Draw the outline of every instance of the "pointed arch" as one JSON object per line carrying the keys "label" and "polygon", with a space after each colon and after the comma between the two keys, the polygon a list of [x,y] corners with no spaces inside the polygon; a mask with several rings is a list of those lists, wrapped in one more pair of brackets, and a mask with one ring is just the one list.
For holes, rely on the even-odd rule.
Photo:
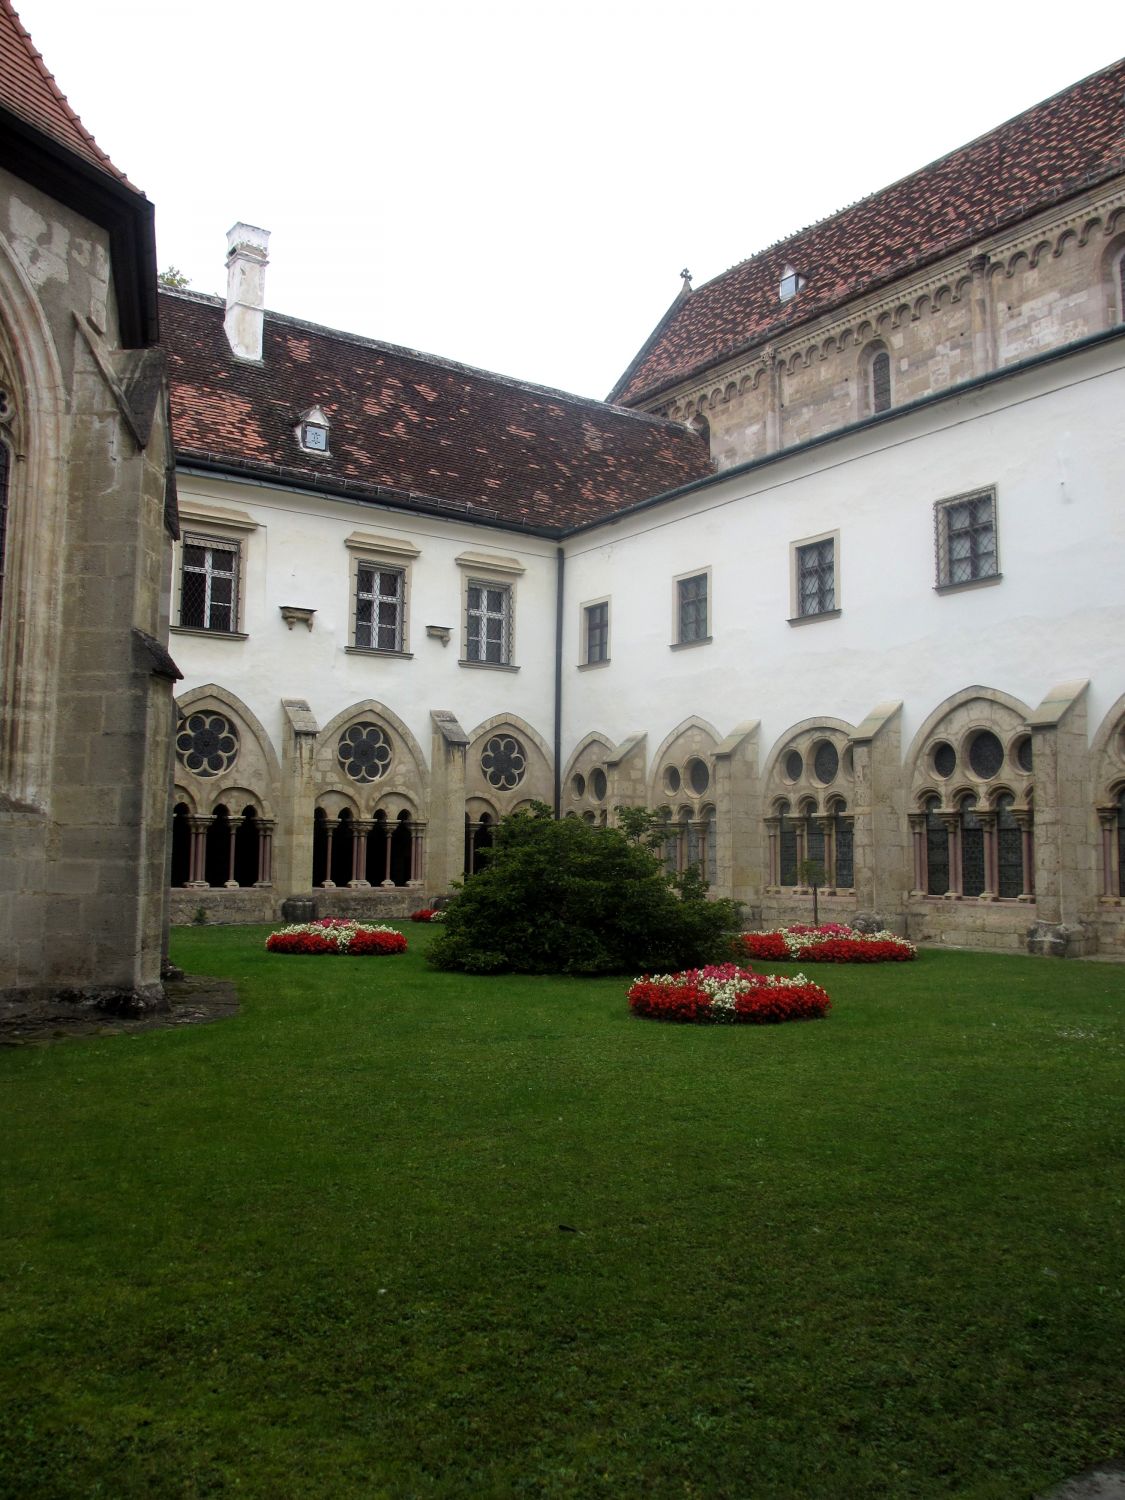
{"label": "pointed arch", "polygon": [[203,778],[193,776],[177,746],[177,763],[181,780],[195,784],[197,808],[203,812],[225,800],[228,790],[241,787],[246,794],[257,798],[257,810],[262,817],[275,818],[279,801],[281,770],[279,758],[268,733],[258,718],[240,697],[215,683],[208,683],[181,694],[175,701],[180,723],[184,723],[194,715],[209,712],[223,716],[235,725],[239,741],[238,754],[228,768],[216,775]]}

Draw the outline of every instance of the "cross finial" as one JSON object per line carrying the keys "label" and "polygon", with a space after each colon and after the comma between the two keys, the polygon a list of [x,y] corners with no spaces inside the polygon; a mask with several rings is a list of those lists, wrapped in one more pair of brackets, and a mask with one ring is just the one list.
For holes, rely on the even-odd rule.
{"label": "cross finial", "polygon": [[689,269],[685,267],[680,273],[681,279],[690,284],[692,274]]}

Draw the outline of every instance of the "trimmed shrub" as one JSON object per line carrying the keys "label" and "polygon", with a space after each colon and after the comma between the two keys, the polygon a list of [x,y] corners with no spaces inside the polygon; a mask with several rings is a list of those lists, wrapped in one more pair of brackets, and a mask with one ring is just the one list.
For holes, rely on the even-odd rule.
{"label": "trimmed shrub", "polygon": [[475,973],[496,972],[594,974],[681,968],[721,956],[739,916],[735,902],[706,900],[706,886],[695,872],[669,877],[651,846],[662,838],[656,815],[633,809],[621,809],[623,828],[597,829],[575,819],[556,821],[549,809],[540,803],[501,822],[483,868],[469,879],[446,910],[442,928],[429,950],[429,961],[439,968]]}

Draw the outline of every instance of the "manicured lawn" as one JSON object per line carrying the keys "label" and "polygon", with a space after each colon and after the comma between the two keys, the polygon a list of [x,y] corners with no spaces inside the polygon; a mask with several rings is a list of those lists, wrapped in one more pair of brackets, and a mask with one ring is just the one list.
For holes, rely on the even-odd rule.
{"label": "manicured lawn", "polygon": [[261,1497],[662,1496],[778,1500],[953,1496],[1016,1500],[1125,1449],[1122,1426],[1125,966],[924,952],[916,964],[810,970],[836,1002],[827,1020],[776,1027],[681,1028],[630,1018],[620,981],[490,979],[429,972],[420,959],[430,932],[405,924],[412,951],[402,958],[289,958],[263,952],[264,929],[192,929],[175,934],[175,957],[191,970],[239,980],[243,1014],[214,1026],[61,1043],[0,1053],[0,1395],[0,1496]]}

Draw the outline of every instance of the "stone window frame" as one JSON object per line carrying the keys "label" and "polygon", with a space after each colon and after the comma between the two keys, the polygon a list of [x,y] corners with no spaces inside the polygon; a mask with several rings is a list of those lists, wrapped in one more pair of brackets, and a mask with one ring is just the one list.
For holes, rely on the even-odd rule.
{"label": "stone window frame", "polygon": [[[823,835],[825,882],[819,889],[821,894],[851,897],[855,892],[854,836],[856,791],[852,741],[847,730],[839,726],[810,722],[787,733],[772,761],[765,844],[767,890],[798,895],[811,894],[811,888],[800,883],[782,884],[781,839],[786,818],[796,839],[795,868],[807,857],[809,827],[815,819],[818,834]],[[836,845],[841,817],[849,824],[853,837],[851,886],[837,885]],[[825,741],[837,750],[837,768],[830,782],[821,781],[815,772],[816,752]],[[793,751],[801,756],[800,774],[790,779],[785,762]]]}
{"label": "stone window frame", "polygon": [[[420,548],[403,538],[356,531],[350,534],[343,542],[349,553],[349,613],[347,654],[411,659],[413,654],[410,649],[410,609],[412,586],[412,565],[420,555]],[[402,579],[399,627],[399,645],[394,648],[358,644],[358,608],[361,571],[365,566],[384,572],[396,572]]]}
{"label": "stone window frame", "polygon": [[[579,670],[604,667],[610,664],[610,632],[611,622],[610,595],[582,602],[580,611]],[[591,612],[603,609],[605,610],[604,625],[604,656],[591,657]]]}
{"label": "stone window frame", "polygon": [[[174,545],[172,619],[171,632],[217,639],[245,640],[249,637],[242,627],[245,623],[247,554],[253,533],[259,529],[259,523],[245,512],[206,505],[180,499],[181,534]],[[232,628],[228,630],[181,624],[185,567],[185,548],[192,545],[210,546],[232,552],[236,560],[233,591]]]}
{"label": "stone window frame", "polygon": [[[935,593],[944,594],[997,584],[1002,580],[999,549],[999,523],[997,489],[995,485],[987,485],[952,496],[934,502]],[[955,507],[988,500],[991,508],[992,553],[993,569],[965,579],[953,579],[950,546],[949,519]]]}
{"label": "stone window frame", "polygon": [[[841,564],[840,531],[838,528],[801,538],[790,543],[789,554],[790,588],[790,614],[787,623],[792,626],[839,618],[842,612],[841,597]],[[801,555],[803,551],[823,548],[826,543],[832,543],[832,591],[833,603],[832,608],[803,613],[801,607]]]}
{"label": "stone window frame", "polygon": [[[912,894],[931,900],[959,900],[1001,904],[1034,903],[1035,897],[1034,838],[1034,784],[1031,776],[1007,776],[985,782],[961,778],[954,788],[929,783],[916,793],[910,823],[913,845]],[[1021,834],[1020,893],[1001,895],[1000,851],[1000,819],[1005,813],[1012,817]],[[965,832],[981,833],[982,889],[966,894]],[[945,849],[947,885],[945,891],[932,891],[931,830],[939,820],[943,827],[941,842]],[[967,829],[966,818],[970,815],[981,827]]]}
{"label": "stone window frame", "polygon": [[[672,580],[672,613],[671,628],[672,638],[670,650],[692,649],[712,643],[712,616],[713,604],[712,567],[708,565],[703,567],[697,567],[674,576]],[[699,603],[697,599],[684,598],[683,586],[703,579],[704,634],[685,638],[684,632],[685,616],[685,606]]]}
{"label": "stone window frame", "polygon": [[[859,398],[859,409],[857,414],[861,420],[875,416],[891,410],[894,405],[894,370],[891,351],[882,337],[870,340],[862,347],[857,364],[857,391]],[[885,391],[881,390],[877,379],[876,364],[881,357],[886,359],[886,382]]]}
{"label": "stone window frame", "polygon": [[[517,580],[526,571],[524,565],[514,558],[466,551],[454,559],[461,572],[461,654],[458,665],[471,669],[515,672],[519,670],[516,659]],[[499,661],[489,661],[470,656],[470,591],[473,587],[502,591],[505,597],[503,659]]]}

